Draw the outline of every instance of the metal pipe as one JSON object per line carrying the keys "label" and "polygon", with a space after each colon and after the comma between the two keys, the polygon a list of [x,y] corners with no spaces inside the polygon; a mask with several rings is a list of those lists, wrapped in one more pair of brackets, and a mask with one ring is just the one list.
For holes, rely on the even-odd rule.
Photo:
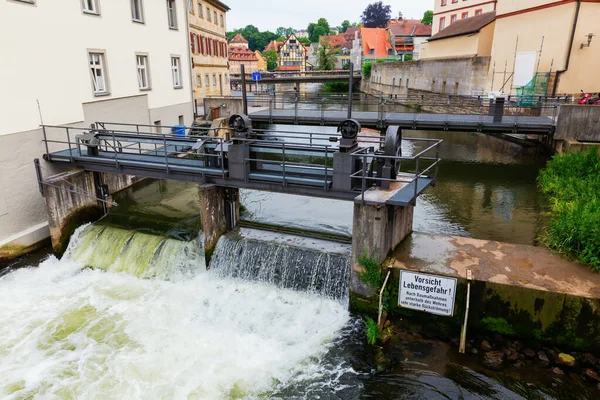
{"label": "metal pipe", "polygon": [[378,311],[379,309],[378,318],[378,325],[381,330],[382,321],[381,321],[383,309],[382,302],[382,296],[388,281],[391,271],[388,271],[382,287],[379,293],[379,306]]}
{"label": "metal pipe", "polygon": [[247,97],[246,84],[245,65],[241,63],[240,67],[241,71],[242,87],[242,91],[243,109],[243,113],[248,116],[248,108]]}
{"label": "metal pipe", "polygon": [[352,118],[352,110],[353,102],[352,98],[353,94],[353,81],[354,69],[354,65],[351,61],[350,64],[350,71],[349,69],[350,74],[349,79],[348,108],[347,118],[350,119]]}

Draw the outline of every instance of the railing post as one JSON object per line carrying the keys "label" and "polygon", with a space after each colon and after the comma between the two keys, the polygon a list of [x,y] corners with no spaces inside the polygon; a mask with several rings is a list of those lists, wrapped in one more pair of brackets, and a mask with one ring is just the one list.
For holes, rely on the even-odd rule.
{"label": "railing post", "polygon": [[273,100],[272,96],[270,96],[269,103],[269,123],[271,123],[272,125],[273,120],[272,116],[273,112]]}
{"label": "railing post", "polygon": [[321,125],[324,125],[324,112],[325,98],[321,99]]}
{"label": "railing post", "polygon": [[[136,132],[138,136],[140,133],[140,131],[139,124],[136,124]],[[138,143],[139,154],[141,155],[142,153],[141,147],[141,143],[142,142]],[[196,111],[197,109],[197,99],[193,100],[195,101]]]}
{"label": "railing post", "polygon": [[112,131],[113,147],[113,151],[115,155],[115,159],[116,167],[119,168],[118,153],[116,147],[116,142],[115,135],[114,131]]}
{"label": "railing post", "polygon": [[73,160],[72,151],[71,147],[70,136],[69,129],[70,128],[66,127],[66,131],[68,144],[69,148],[69,155],[70,161],[72,164]]}
{"label": "railing post", "polygon": [[225,179],[224,159],[224,142],[223,138],[219,138],[220,146],[221,150],[220,155],[221,162],[222,178]]}
{"label": "railing post", "polygon": [[419,165],[420,157],[417,157],[416,160],[416,168],[415,172],[416,176],[414,192],[414,198],[415,204],[417,199],[418,191],[419,169]]}
{"label": "railing post", "polygon": [[324,187],[325,191],[328,191],[329,190],[328,183],[328,153],[329,147],[327,144],[325,147],[325,180]]}
{"label": "railing post", "polygon": [[283,177],[283,186],[286,187],[286,169],[285,162],[286,164],[285,149],[285,142],[283,142],[282,145],[282,170],[283,174],[282,179]]}
{"label": "railing post", "polygon": [[299,98],[298,93],[296,93],[295,98],[295,106],[294,104],[295,112],[294,122],[297,126],[298,122],[298,104]]}
{"label": "railing post", "polygon": [[46,153],[46,159],[48,160],[50,159],[49,152],[47,137],[46,132],[46,127],[44,126],[42,126],[43,133],[45,145]]}
{"label": "railing post", "polygon": [[362,173],[361,192],[362,190],[361,201],[363,206],[365,205],[365,201],[366,181],[365,173],[366,165],[366,154],[363,154]]}
{"label": "railing post", "polygon": [[165,160],[166,164],[167,174],[170,174],[170,170],[168,160],[167,145],[166,141],[166,137],[163,136],[163,143],[165,156]]}

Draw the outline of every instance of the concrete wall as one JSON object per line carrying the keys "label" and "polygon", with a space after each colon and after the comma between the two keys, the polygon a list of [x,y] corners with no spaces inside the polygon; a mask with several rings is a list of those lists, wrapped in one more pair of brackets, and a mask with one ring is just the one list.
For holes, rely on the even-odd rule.
{"label": "concrete wall", "polygon": [[[205,115],[209,115],[210,107],[220,107],[220,112],[220,117],[228,117],[232,115],[239,114],[243,114],[243,104],[242,99],[238,98],[224,97],[210,97],[204,99],[203,103],[204,105]],[[221,106],[225,103],[226,107],[221,107]]]}
{"label": "concrete wall", "polygon": [[480,35],[478,33],[473,35],[465,35],[453,37],[445,39],[435,40],[429,42],[422,46],[420,59],[422,60],[436,58],[459,57],[473,57],[478,55],[479,41]]}
{"label": "concrete wall", "polygon": [[560,105],[556,131],[554,138],[563,140],[570,139],[575,139],[584,142],[600,142],[600,107],[592,106],[568,105]]}
{"label": "concrete wall", "polygon": [[483,93],[490,89],[486,86],[486,79],[490,63],[490,57],[467,57],[465,58],[452,58],[440,60],[422,60],[410,62],[399,62],[374,64],[370,80],[363,83],[363,90],[373,93],[378,90],[383,94],[392,94],[405,93],[406,89],[414,89],[454,95],[470,95]]}
{"label": "concrete wall", "polygon": [[[44,180],[44,196],[49,223],[50,236],[54,250],[60,254],[65,251],[70,237],[75,229],[83,223],[94,221],[102,216],[102,210],[98,204],[93,173],[81,170],[74,170],[52,176]],[[100,180],[108,186],[109,193],[112,194],[128,187],[141,180],[141,178],[119,174],[100,173]]]}

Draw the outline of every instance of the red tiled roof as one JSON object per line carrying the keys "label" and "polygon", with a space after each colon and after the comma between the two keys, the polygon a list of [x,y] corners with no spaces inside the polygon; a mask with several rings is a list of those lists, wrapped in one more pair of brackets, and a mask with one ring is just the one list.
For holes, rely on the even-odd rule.
{"label": "red tiled roof", "polygon": [[446,38],[476,33],[486,26],[495,21],[497,12],[493,11],[469,18],[458,20],[447,27],[430,38],[429,41],[432,41]]}
{"label": "red tiled roof", "polygon": [[394,36],[431,36],[432,32],[432,26],[423,24],[420,20],[390,20],[388,24],[389,28]]}
{"label": "red tiled roof", "polygon": [[234,38],[228,43],[246,44],[250,43],[239,33],[234,36]]}
{"label": "red tiled roof", "polygon": [[283,45],[283,42],[278,42],[274,40],[273,40],[265,47],[264,52],[271,50],[276,50],[274,51],[279,52],[280,47]]}
{"label": "red tiled roof", "polygon": [[354,40],[355,36],[355,32],[359,30],[361,28],[357,27],[350,27],[352,28],[348,28],[344,33],[344,35],[347,41],[351,41]]}
{"label": "red tiled roof", "polygon": [[331,47],[335,48],[343,46],[347,41],[344,34],[337,34],[339,35],[322,36],[319,41],[328,41],[331,46]]}
{"label": "red tiled roof", "polygon": [[[387,30],[383,28],[366,28],[362,27],[360,33],[362,38],[363,48],[363,52],[365,56],[378,57],[388,57],[388,51],[393,49],[387,37]],[[374,49],[374,54],[369,53]]]}
{"label": "red tiled roof", "polygon": [[228,58],[232,61],[258,61],[256,54],[248,48],[244,47],[233,46],[229,46],[229,54]]}

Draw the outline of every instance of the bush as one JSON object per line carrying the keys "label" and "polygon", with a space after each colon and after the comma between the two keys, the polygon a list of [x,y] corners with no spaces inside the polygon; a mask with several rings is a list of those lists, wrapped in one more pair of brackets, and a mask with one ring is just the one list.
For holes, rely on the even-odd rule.
{"label": "bush", "polygon": [[373,290],[378,290],[381,285],[383,281],[382,273],[377,260],[365,250],[362,256],[358,256],[357,259],[358,263],[365,269],[360,275],[361,280],[366,284]]}
{"label": "bush", "polygon": [[368,344],[373,345],[376,343],[379,333],[379,328],[377,324],[373,319],[369,318],[364,322],[364,324],[366,329],[366,333]]}
{"label": "bush", "polygon": [[347,82],[327,82],[323,84],[323,92],[343,93],[347,93],[349,90],[349,83]]}
{"label": "bush", "polygon": [[550,195],[551,209],[551,216],[547,230],[541,239],[549,247],[591,266],[595,271],[600,272],[600,158],[596,150],[593,149],[585,153],[572,153],[554,157],[540,174],[538,182],[542,192]]}
{"label": "bush", "polygon": [[363,77],[368,79],[369,78],[371,77],[372,67],[372,63],[364,63],[362,67],[362,73]]}

